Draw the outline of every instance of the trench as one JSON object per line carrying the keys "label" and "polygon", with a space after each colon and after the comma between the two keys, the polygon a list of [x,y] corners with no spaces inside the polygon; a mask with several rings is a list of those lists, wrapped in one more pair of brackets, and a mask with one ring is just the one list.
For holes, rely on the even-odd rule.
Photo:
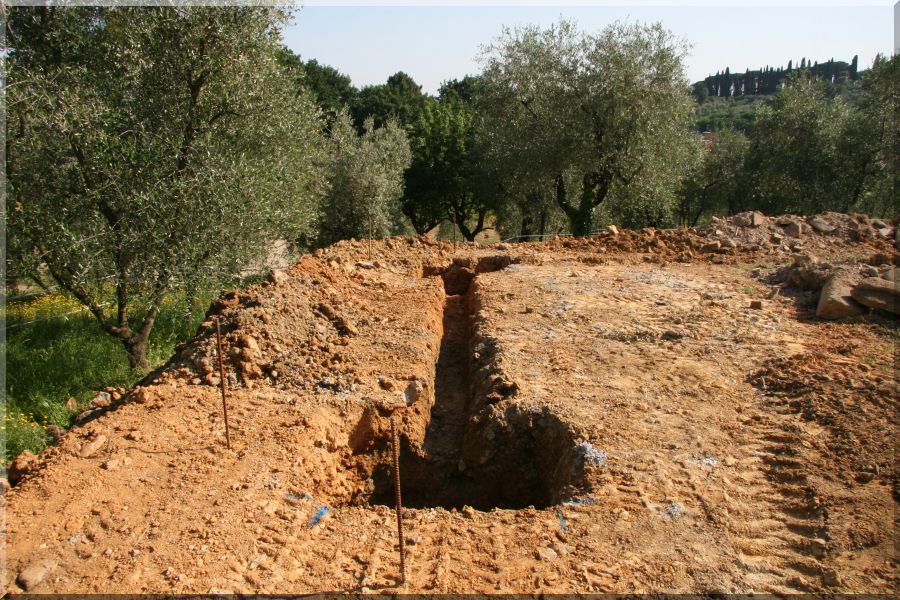
{"label": "trench", "polygon": [[[536,508],[544,508],[573,497],[584,485],[573,433],[560,419],[545,409],[540,411],[520,409],[514,402],[502,402],[516,391],[492,375],[485,364],[491,362],[493,349],[474,332],[473,284],[477,273],[503,268],[509,261],[498,266],[490,262],[487,269],[452,268],[442,273],[446,295],[443,308],[443,330],[434,373],[434,398],[423,440],[413,441],[401,436],[400,464],[404,506],[411,508],[441,507],[450,509],[468,506],[478,510]],[[393,475],[388,444],[385,439],[375,451],[378,455],[363,475],[370,482],[367,497],[356,500],[370,504],[394,506]]]}

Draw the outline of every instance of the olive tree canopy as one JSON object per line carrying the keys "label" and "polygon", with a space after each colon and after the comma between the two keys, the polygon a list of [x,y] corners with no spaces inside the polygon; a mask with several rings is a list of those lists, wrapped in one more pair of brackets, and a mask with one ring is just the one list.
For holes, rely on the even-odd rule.
{"label": "olive tree canopy", "polygon": [[147,369],[146,345],[164,295],[174,289],[214,283],[265,255],[268,242],[278,238],[295,239],[314,226],[318,199],[326,189],[320,127],[314,102],[299,94],[276,62],[284,11],[268,7],[64,8],[11,8],[8,23],[7,137],[10,259],[44,270],[88,308],[104,330],[122,341],[133,368]]}
{"label": "olive tree canopy", "polygon": [[[545,30],[532,26],[508,31],[483,53],[485,87],[480,103],[485,115],[486,135],[495,161],[506,166],[507,176],[520,181],[519,187],[537,189],[554,184],[557,203],[568,217],[573,235],[589,233],[595,208],[608,199],[622,205],[611,208],[630,219],[651,224],[674,205],[678,180],[691,153],[689,124],[693,104],[684,70],[685,46],[659,25],[612,25],[597,34],[581,33],[572,22],[564,21]],[[579,189],[573,194],[570,174],[574,170]],[[520,185],[523,179],[532,185]]]}

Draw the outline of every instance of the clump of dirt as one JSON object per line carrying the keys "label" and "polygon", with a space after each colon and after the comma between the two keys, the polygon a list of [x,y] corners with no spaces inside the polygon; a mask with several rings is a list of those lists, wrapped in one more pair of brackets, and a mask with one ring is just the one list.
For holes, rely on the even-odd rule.
{"label": "clump of dirt", "polygon": [[[474,593],[757,593],[897,591],[891,536],[898,489],[891,451],[897,380],[892,365],[897,321],[869,314],[840,324],[798,318],[795,301],[759,272],[763,267],[795,286],[817,287],[833,266],[882,273],[893,254],[890,238],[851,233],[879,225],[850,216],[824,215],[834,231],[802,234],[806,249],[827,238],[818,261],[793,260],[796,246],[753,242],[761,229],[790,227],[739,214],[713,230],[609,231],[595,238],[483,247],[435,242],[424,238],[340,242],[271,275],[266,283],[220,297],[193,339],[138,388],[95,408],[51,449],[19,462],[16,485],[6,492],[8,591],[48,593],[305,593],[317,591]],[[390,418],[398,425],[409,577],[405,588],[397,583]],[[225,448],[215,321],[222,330],[231,448]]]}

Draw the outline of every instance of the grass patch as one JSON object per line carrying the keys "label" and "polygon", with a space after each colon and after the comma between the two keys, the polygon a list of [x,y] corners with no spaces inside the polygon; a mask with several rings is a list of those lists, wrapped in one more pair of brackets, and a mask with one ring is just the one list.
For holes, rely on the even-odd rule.
{"label": "grass patch", "polygon": [[[37,452],[44,448],[49,440],[45,429],[50,424],[69,427],[75,414],[66,409],[66,401],[73,396],[82,406],[90,401],[96,391],[105,387],[131,387],[142,377],[130,370],[122,343],[102,331],[94,318],[72,299],[58,294],[49,294],[30,300],[9,302],[6,308],[7,328],[5,341],[0,349],[5,354],[7,371],[5,418],[0,435],[5,441],[5,459],[10,460],[26,449]],[[167,297],[150,336],[148,358],[152,368],[158,367],[173,354],[175,345],[192,337],[203,317],[213,295],[205,294],[191,303],[185,295]]]}

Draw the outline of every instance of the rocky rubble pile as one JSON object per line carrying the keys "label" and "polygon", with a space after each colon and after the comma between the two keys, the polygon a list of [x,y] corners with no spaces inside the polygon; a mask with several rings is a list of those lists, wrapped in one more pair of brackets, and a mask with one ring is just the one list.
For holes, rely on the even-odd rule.
{"label": "rocky rubble pile", "polygon": [[897,254],[892,258],[880,253],[874,255],[865,263],[855,262],[849,259],[836,264],[821,261],[810,255],[797,256],[793,263],[777,271],[774,278],[781,281],[785,286],[818,293],[816,316],[823,319],[831,320],[862,315],[874,310],[890,312],[896,315],[900,314],[900,292],[897,285]]}
{"label": "rocky rubble pile", "polygon": [[829,212],[807,217],[784,215],[770,218],[757,211],[740,213],[726,218],[715,217],[707,224],[695,229],[698,234],[719,241],[724,245],[740,246],[752,250],[761,250],[771,252],[798,253],[868,242],[886,241],[894,244],[895,248],[900,248],[900,230],[896,219],[890,223],[861,214],[848,214]]}

